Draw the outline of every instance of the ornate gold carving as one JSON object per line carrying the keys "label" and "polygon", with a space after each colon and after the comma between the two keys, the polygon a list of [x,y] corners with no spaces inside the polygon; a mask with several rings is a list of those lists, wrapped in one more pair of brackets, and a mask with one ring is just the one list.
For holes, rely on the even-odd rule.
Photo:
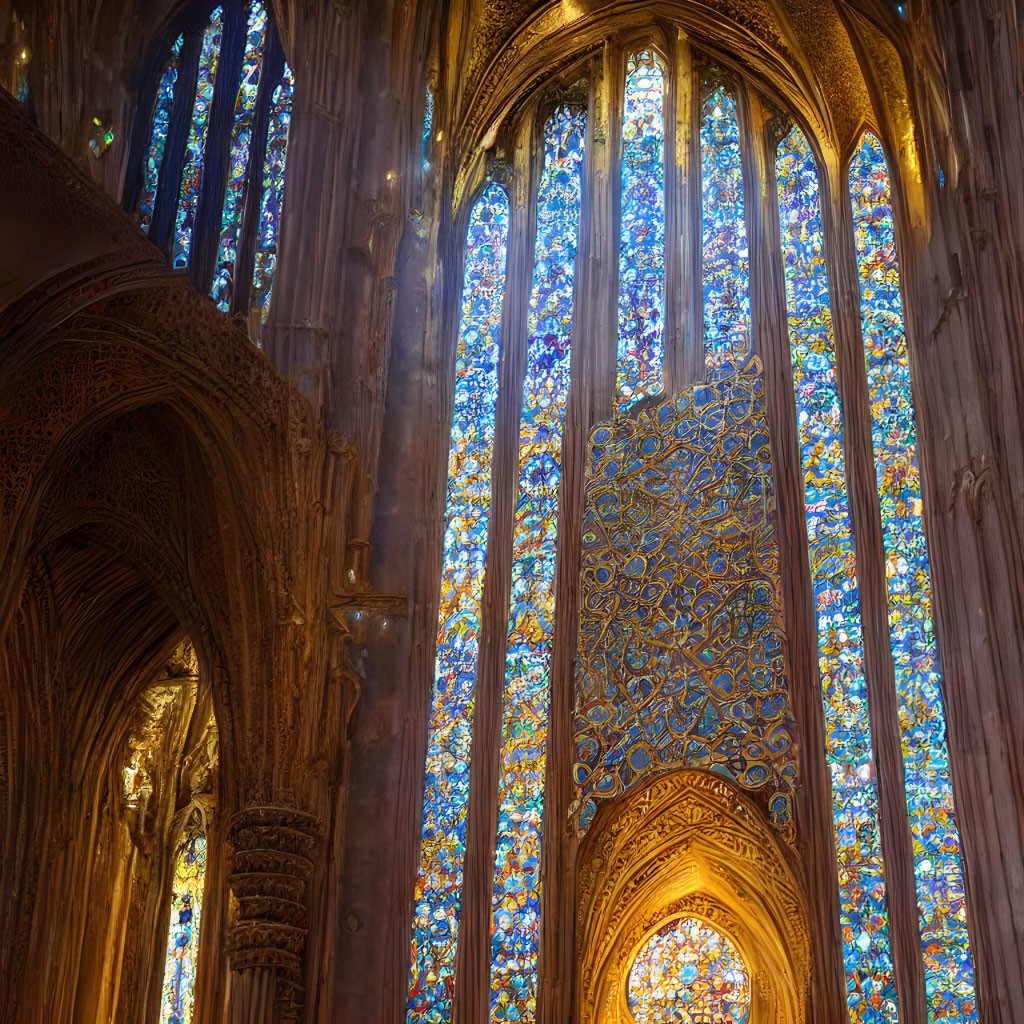
{"label": "ornate gold carving", "polygon": [[581,1024],[627,1024],[631,1019],[626,1000],[628,971],[643,942],[666,922],[683,915],[704,919],[729,936],[751,969],[756,1020],[779,1022],[803,1022],[809,982],[810,955],[803,896],[794,865],[794,857],[750,798],[728,779],[710,772],[687,769],[663,775],[602,807],[578,853],[577,924],[577,990]]}

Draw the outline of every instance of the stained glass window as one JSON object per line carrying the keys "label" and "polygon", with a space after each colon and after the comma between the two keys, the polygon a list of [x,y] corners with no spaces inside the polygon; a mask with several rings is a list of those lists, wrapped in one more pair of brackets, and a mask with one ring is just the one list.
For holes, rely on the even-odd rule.
{"label": "stained glass window", "polygon": [[278,235],[283,198],[288,134],[291,116],[294,87],[294,76],[289,66],[285,64],[281,79],[273,92],[262,183],[262,195],[254,269],[253,288],[253,301],[265,318],[268,312],[274,272],[276,268]]}
{"label": "stained glass window", "polygon": [[225,313],[230,309],[238,239],[244,207],[244,192],[252,139],[253,118],[267,25],[267,14],[262,2],[255,0],[249,12],[241,79],[235,102],[229,157],[228,178],[223,207],[217,267],[211,294]]}
{"label": "stained glass window", "polygon": [[709,91],[702,102],[700,131],[703,223],[702,238],[703,294],[705,357],[709,369],[715,370],[743,362],[750,350],[750,279],[749,256],[745,222],[740,132],[735,99],[729,90],[720,86]]}
{"label": "stained glass window", "polygon": [[[500,745],[475,772],[497,772],[497,811],[479,841],[495,850],[489,957],[489,1021],[531,1024],[537,1019],[543,832],[560,515],[582,508],[574,719],[575,765],[569,827],[581,838],[604,802],[654,773],[696,766],[728,776],[770,817],[784,843],[798,838],[793,801],[799,762],[787,676],[770,434],[761,363],[753,354],[744,164],[743,94],[719,83],[703,87],[699,107],[701,202],[683,212],[701,232],[703,333],[707,375],[688,390],[626,417],[624,410],[664,389],[666,262],[678,240],[666,234],[666,171],[676,159],[665,125],[670,69],[650,47],[627,57],[620,146],[610,171],[620,191],[618,209],[595,212],[595,239],[616,214],[618,267],[615,417],[592,427],[583,472],[584,491],[563,511],[563,441],[572,359],[589,370],[574,387],[605,389],[589,372],[599,339],[572,338],[575,304],[599,298],[574,294],[584,195],[585,112],[563,102],[547,120],[532,225],[535,261],[523,336],[514,338],[501,407],[520,410],[518,452],[492,480],[510,202],[502,186],[487,183],[470,211],[457,354],[439,615],[407,1013],[409,1024],[449,1024],[456,1014],[455,960],[464,898],[475,919],[488,893],[464,893],[471,741],[488,545],[510,561],[507,632],[487,649],[504,652]],[[808,138],[795,127],[778,146],[776,175],[794,394],[838,875],[839,912],[850,1024],[898,1024],[898,1012],[880,824],[882,789],[873,748],[857,571],[817,166]],[[874,411],[874,456],[882,505],[891,628],[931,1022],[977,1021],[936,654],[888,181],[878,141],[868,135],[851,168],[868,374]],[[704,920],[676,917],[649,938],[632,965],[626,997],[636,1024],[678,1020],[747,1024],[752,1012],[751,976],[734,942]],[[491,489],[517,499],[502,536],[491,537]],[[427,95],[422,139],[425,167],[433,126],[432,96]],[[481,1011],[471,988],[465,1012]]]}
{"label": "stained glass window", "polygon": [[26,46],[22,46],[15,59],[16,78],[15,91],[18,101],[26,106],[29,98],[29,88],[28,67],[30,60],[30,54]]}
{"label": "stained glass window", "polygon": [[512,542],[513,562],[503,710],[497,842],[493,904],[491,981],[491,1021],[534,1021],[536,1008],[536,970],[540,909],[540,856],[549,700],[549,674],[555,605],[554,583],[564,416],[570,380],[573,287],[582,200],[585,112],[562,106],[546,121],[544,166],[539,183],[534,278],[529,308],[527,356],[520,431],[518,496]]}
{"label": "stained glass window", "polygon": [[430,167],[429,156],[432,133],[433,129],[434,109],[435,102],[433,89],[428,84],[425,99],[422,145],[422,165],[424,171],[428,171]]}
{"label": "stained glass window", "polygon": [[600,805],[654,774],[682,767],[712,768],[762,797],[774,822],[784,835],[793,835],[792,792],[798,767],[781,638],[784,634],[769,434],[760,362],[752,358],[737,374],[688,389],[672,400],[593,429],[585,485],[576,666],[576,741],[574,826],[582,834]]}
{"label": "stained glass window", "polygon": [[649,49],[628,58],[624,100],[621,170],[621,222],[619,244],[619,322],[617,407],[624,409],[639,399],[662,390],[662,367],[664,356],[665,205],[664,124],[665,65],[659,56]]}
{"label": "stained glass window", "polygon": [[[168,252],[175,267],[189,270],[197,286],[207,289],[224,312],[245,312],[254,304],[266,317],[276,260],[294,82],[264,0],[225,0],[199,25],[192,26],[176,38],[159,77],[145,146],[138,150],[138,184],[125,190],[125,201],[154,241]],[[203,213],[206,195],[224,198],[215,212]],[[176,124],[183,132],[183,141],[168,148]],[[213,101],[225,91],[233,98],[226,112],[219,101]],[[209,156],[225,149],[227,162]],[[171,182],[179,182],[173,195],[164,195]],[[236,39],[238,50],[231,49],[230,40]]]}
{"label": "stained glass window", "polygon": [[884,153],[878,139],[868,131],[855,154],[850,169],[850,190],[854,219],[864,349],[872,411],[872,440],[886,560],[890,643],[895,669],[900,723],[903,739],[904,781],[912,835],[920,929],[925,968],[929,1022],[977,1021],[973,968],[967,932],[964,885],[947,747],[940,667],[933,626],[929,561],[922,520],[922,504],[908,352],[904,325],[890,183]]}
{"label": "stained glass window", "polygon": [[139,223],[145,230],[151,222],[166,144],[166,140],[172,108],[183,37],[179,35],[172,46],[171,53],[158,84],[151,136],[145,158],[143,190],[139,208]]}
{"label": "stained glass window", "polygon": [[476,202],[469,217],[459,333],[445,523],[442,584],[423,811],[421,864],[416,885],[408,1014],[410,1023],[450,1020],[466,836],[470,749],[484,573],[491,502],[491,475],[510,202],[502,186],[491,183]]}
{"label": "stained glass window", "polygon": [[207,847],[205,834],[200,831],[191,835],[178,850],[172,884],[171,908],[160,1017],[161,1024],[193,1024],[194,997]]}
{"label": "stained glass window", "polygon": [[795,127],[779,145],[776,165],[791,352],[796,400],[810,567],[815,601],[820,672],[827,734],[826,756],[831,778],[846,981],[851,1024],[886,1024],[898,1020],[889,937],[879,822],[879,806],[869,716],[853,535],[846,486],[843,420],[836,386],[835,353],[825,260],[821,208],[815,158],[803,133]]}
{"label": "stained glass window", "polygon": [[663,1024],[670,1021],[705,1022],[709,1024],[746,1024],[750,1015],[751,992],[749,971],[732,941],[709,924],[697,918],[685,917],[669,922],[651,937],[636,956],[630,971],[628,985],[628,1004],[636,1024]]}
{"label": "stained glass window", "polygon": [[214,91],[223,32],[223,10],[219,7],[214,10],[202,39],[196,88],[188,136],[175,224],[172,262],[175,267],[183,268],[188,265],[196,210],[198,202],[210,109]]}

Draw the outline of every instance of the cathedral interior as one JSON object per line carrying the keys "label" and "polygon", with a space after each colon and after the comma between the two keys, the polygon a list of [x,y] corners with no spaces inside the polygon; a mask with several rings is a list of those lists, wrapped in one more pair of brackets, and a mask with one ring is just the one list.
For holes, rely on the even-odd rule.
{"label": "cathedral interior", "polygon": [[1024,6],[1010,0],[5,0],[0,1],[0,694],[0,1022],[55,1024],[1024,1024]]}

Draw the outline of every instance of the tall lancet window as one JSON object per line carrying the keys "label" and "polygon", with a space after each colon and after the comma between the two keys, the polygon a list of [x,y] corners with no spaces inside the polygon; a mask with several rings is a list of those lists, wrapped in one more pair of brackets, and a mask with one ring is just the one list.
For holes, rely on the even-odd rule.
{"label": "tall lancet window", "polygon": [[220,238],[213,293],[223,308],[229,307],[232,278],[243,211],[244,192],[252,141],[253,116],[258,88],[259,68],[267,24],[267,14],[261,3],[255,3],[250,10],[246,36],[241,79],[235,102],[229,154],[228,176],[222,212]]}
{"label": "tall lancet window", "polygon": [[454,409],[449,455],[441,595],[422,825],[421,865],[416,885],[408,1014],[409,1021],[450,1020],[456,948],[460,918],[469,790],[469,765],[484,576],[491,502],[491,474],[509,219],[509,198],[502,186],[492,182],[477,199],[469,218],[456,366]]}
{"label": "tall lancet window", "polygon": [[216,7],[203,34],[192,110],[189,125],[176,214],[172,250],[172,264],[177,268],[188,267],[194,228],[210,114],[224,30],[224,8]]}
{"label": "tall lancet window", "polygon": [[148,231],[151,223],[173,106],[183,40],[180,34],[173,44],[158,84],[151,131],[144,159],[143,173],[144,177],[137,213],[140,225],[143,229]]}
{"label": "tall lancet window", "polygon": [[665,212],[664,111],[666,72],[664,61],[651,49],[630,56],[627,63],[622,130],[621,188],[621,223],[619,241],[619,321],[617,403],[622,410],[641,398],[662,391],[662,367],[664,359],[665,277]]}
{"label": "tall lancet window", "polygon": [[709,370],[742,363],[750,352],[750,268],[744,208],[742,151],[735,95],[724,86],[708,89],[702,103],[700,135],[703,215],[702,248],[705,357]]}
{"label": "tall lancet window", "polygon": [[850,193],[854,218],[864,352],[872,411],[872,441],[885,551],[890,645],[895,668],[900,723],[903,739],[904,782],[912,839],[929,1021],[976,1021],[977,1015],[972,962],[968,938],[959,834],[955,820],[939,664],[933,625],[929,561],[923,526],[917,442],[889,175],[880,141],[868,131],[863,138],[850,166]]}
{"label": "tall lancet window", "polygon": [[194,998],[206,863],[206,834],[197,820],[189,828],[176,853],[173,879],[160,1020],[162,1024],[193,1024]]}
{"label": "tall lancet window", "polygon": [[124,202],[156,245],[166,252],[175,268],[187,270],[195,285],[210,293],[222,311],[247,313],[253,306],[266,313],[276,261],[278,228],[282,205],[287,138],[291,115],[294,80],[264,0],[223,0],[203,21],[188,24],[154,63],[155,77],[142,90],[143,104],[137,112]]}
{"label": "tall lancet window", "polygon": [[880,835],[879,807],[870,723],[853,537],[846,483],[843,418],[837,391],[836,364],[817,173],[814,155],[800,128],[793,128],[779,146],[776,165],[791,352],[804,490],[809,559],[815,601],[819,662],[826,727],[826,758],[830,771],[848,1001],[852,1024],[887,1024],[897,1019]]}
{"label": "tall lancet window", "polygon": [[554,582],[557,550],[563,428],[570,378],[575,269],[582,201],[585,113],[563,105],[546,122],[544,166],[539,184],[534,277],[529,309],[529,334],[519,442],[519,480],[513,539],[512,580],[507,645],[492,932],[491,1021],[533,1021],[536,1009],[536,970],[540,917],[540,859],[549,704],[549,677],[555,608]]}

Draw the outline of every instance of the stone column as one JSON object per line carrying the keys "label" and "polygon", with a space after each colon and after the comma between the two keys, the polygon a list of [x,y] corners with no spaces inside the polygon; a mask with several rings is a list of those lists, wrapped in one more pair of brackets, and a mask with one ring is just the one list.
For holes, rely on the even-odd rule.
{"label": "stone column", "polygon": [[230,820],[229,835],[233,848],[232,871],[228,879],[233,901],[229,920],[227,950],[231,972],[231,1024],[270,1024],[299,1020],[304,1002],[304,957],[308,932],[307,885],[313,866],[312,856],[320,834],[318,819],[307,813],[287,806],[259,805],[240,811]]}

